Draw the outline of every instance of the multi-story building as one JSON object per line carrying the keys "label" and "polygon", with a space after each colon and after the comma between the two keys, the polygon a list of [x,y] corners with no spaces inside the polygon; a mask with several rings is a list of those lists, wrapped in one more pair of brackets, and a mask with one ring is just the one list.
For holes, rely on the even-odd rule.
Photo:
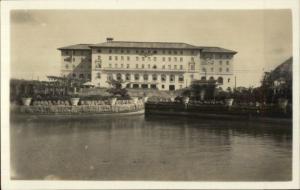
{"label": "multi-story building", "polygon": [[61,69],[61,75],[67,77],[78,78],[85,79],[92,82],[96,87],[109,87],[108,80],[112,79],[123,80],[128,88],[155,88],[161,90],[175,90],[188,87],[193,80],[205,79],[210,80],[215,80],[223,89],[234,86],[233,73],[233,57],[238,52],[218,47],[196,46],[184,43],[154,42],[137,42],[115,41],[111,38],[107,38],[107,42],[95,44],[80,44],[68,46],[60,48],[62,60]]}

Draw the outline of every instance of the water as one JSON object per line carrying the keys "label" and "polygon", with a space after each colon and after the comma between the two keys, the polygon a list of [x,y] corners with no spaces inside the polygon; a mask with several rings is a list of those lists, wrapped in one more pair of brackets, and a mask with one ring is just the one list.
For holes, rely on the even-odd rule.
{"label": "water", "polygon": [[292,127],[288,125],[242,121],[221,121],[179,117],[163,117],[153,116],[145,118],[142,114],[133,116],[103,116],[67,119],[63,116],[53,116],[44,118],[18,117],[11,121],[11,173],[13,179],[51,179],[74,180],[135,180],[222,181],[282,181],[291,180],[292,169]]}

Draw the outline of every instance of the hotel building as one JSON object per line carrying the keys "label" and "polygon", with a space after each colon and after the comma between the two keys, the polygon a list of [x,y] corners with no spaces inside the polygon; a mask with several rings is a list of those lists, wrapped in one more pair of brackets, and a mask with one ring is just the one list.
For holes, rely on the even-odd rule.
{"label": "hotel building", "polygon": [[188,87],[193,80],[205,79],[210,80],[215,79],[219,86],[225,89],[229,87],[234,87],[233,64],[234,55],[238,52],[218,47],[196,46],[184,43],[154,42],[142,42],[120,41],[115,41],[111,38],[107,38],[107,42],[95,44],[79,44],[58,48],[61,52],[61,75],[67,77],[84,79],[91,82],[97,87],[109,87],[108,80],[112,79],[123,80],[128,88],[150,88],[162,90],[175,90]]}

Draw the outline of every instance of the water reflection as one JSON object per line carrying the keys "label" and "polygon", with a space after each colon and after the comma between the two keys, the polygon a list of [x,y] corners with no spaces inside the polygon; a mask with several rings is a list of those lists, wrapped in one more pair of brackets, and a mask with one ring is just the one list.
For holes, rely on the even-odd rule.
{"label": "water reflection", "polygon": [[33,118],[21,116],[13,117],[11,124],[11,165],[15,179],[64,179],[87,180],[195,180],[199,181],[212,180],[224,181],[291,180],[292,127],[266,123],[239,121],[202,120],[195,118],[161,117],[157,116],[145,117],[141,115],[135,116],[103,116],[66,119],[66,117],[54,117]]}

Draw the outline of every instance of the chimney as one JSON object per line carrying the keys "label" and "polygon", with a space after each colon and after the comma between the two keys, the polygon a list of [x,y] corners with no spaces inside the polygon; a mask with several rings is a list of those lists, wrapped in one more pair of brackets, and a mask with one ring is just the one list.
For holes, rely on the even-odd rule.
{"label": "chimney", "polygon": [[113,40],[113,38],[111,37],[107,37],[106,40],[108,42],[112,42]]}

